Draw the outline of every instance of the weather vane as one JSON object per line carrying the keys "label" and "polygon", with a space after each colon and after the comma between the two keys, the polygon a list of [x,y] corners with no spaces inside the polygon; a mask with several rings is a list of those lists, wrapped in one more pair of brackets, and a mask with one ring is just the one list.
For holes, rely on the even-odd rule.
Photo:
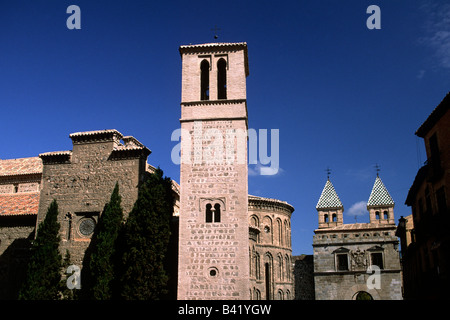
{"label": "weather vane", "polygon": [[331,173],[331,170],[328,166],[326,170],[325,170],[327,173],[327,178],[328,180]]}
{"label": "weather vane", "polygon": [[218,36],[217,31],[221,29],[216,27],[218,26],[215,26],[213,30],[212,28],[211,31],[214,31],[214,39],[218,39]]}

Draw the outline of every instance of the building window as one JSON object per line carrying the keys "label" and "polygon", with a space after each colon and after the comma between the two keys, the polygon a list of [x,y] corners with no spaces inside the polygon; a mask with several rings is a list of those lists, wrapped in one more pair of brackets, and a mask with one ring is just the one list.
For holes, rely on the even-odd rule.
{"label": "building window", "polygon": [[220,222],[221,218],[221,211],[220,204],[216,203],[214,206],[214,208],[209,202],[206,206],[205,214],[206,220],[205,218],[206,223],[211,223],[216,222],[216,223]]}
{"label": "building window", "polygon": [[92,218],[91,217],[87,217],[82,219],[81,218],[79,225],[79,231],[82,236],[90,236],[94,231],[96,225],[96,221]]}
{"label": "building window", "polygon": [[278,298],[277,296],[278,300],[283,300],[283,292],[280,288],[280,290],[278,290]]}
{"label": "building window", "polygon": [[325,214],[324,217],[324,222],[327,223],[329,222],[329,219],[328,214]]}
{"label": "building window", "polygon": [[373,300],[372,296],[368,293],[364,291],[360,291],[356,293],[354,297],[354,300]]}
{"label": "building window", "polygon": [[386,221],[388,218],[388,211],[384,211],[383,213],[383,217]]}
{"label": "building window", "polygon": [[266,300],[271,300],[271,278],[270,269],[270,265],[269,263],[265,263],[265,286]]}
{"label": "building window", "polygon": [[430,138],[429,140],[430,154],[431,158],[427,160],[429,161],[427,162],[431,162],[431,166],[433,169],[435,174],[437,174],[441,169],[440,156],[440,152],[437,137],[435,132]]}
{"label": "building window", "polygon": [[225,60],[226,59],[221,58],[217,63],[217,73],[218,93],[218,99],[227,99],[227,81],[226,68],[227,64]]}
{"label": "building window", "polygon": [[381,269],[383,269],[383,260],[382,253],[380,252],[374,252],[376,253],[371,253],[371,265],[375,265],[377,266]]}
{"label": "building window", "polygon": [[333,222],[337,222],[337,218],[336,214],[332,214],[332,220]]}
{"label": "building window", "polygon": [[260,264],[260,257],[259,253],[256,253],[255,258],[255,267],[256,279],[259,280],[261,279]]}
{"label": "building window", "polygon": [[216,203],[214,206],[214,222],[220,222],[221,220],[221,211],[220,204]]}
{"label": "building window", "polygon": [[212,267],[208,269],[208,273],[210,277],[216,277],[218,274],[218,269],[216,267]]}
{"label": "building window", "polygon": [[376,210],[375,215],[376,220],[379,220],[380,218],[380,213],[381,212],[377,211]]}
{"label": "building window", "polygon": [[211,211],[212,205],[208,203],[206,206],[206,223],[211,223],[213,218],[212,209]]}
{"label": "building window", "polygon": [[72,234],[72,215],[70,212],[66,214],[66,218],[68,222],[67,227],[67,239],[65,240],[71,240]]}
{"label": "building window", "polygon": [[201,71],[201,100],[209,100],[209,72],[210,68],[209,63],[207,60],[203,60],[201,63],[200,67]]}
{"label": "building window", "polygon": [[338,254],[336,255],[337,261],[337,269],[340,271],[348,271],[348,255],[346,254]]}

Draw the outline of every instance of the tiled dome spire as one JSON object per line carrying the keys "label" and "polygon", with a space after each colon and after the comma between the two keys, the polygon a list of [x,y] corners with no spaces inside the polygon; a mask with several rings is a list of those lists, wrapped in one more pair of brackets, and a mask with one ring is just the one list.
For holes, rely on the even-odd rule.
{"label": "tiled dome spire", "polygon": [[392,206],[395,204],[393,200],[385,186],[382,181],[381,178],[377,175],[375,182],[368,201],[367,206]]}
{"label": "tiled dome spire", "polygon": [[343,208],[343,205],[339,197],[336,192],[334,187],[330,180],[328,179],[325,185],[315,209]]}

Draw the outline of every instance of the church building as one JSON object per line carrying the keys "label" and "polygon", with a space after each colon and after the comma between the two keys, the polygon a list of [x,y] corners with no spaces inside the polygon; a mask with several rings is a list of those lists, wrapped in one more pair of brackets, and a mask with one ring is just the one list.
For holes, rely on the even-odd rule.
{"label": "church building", "polygon": [[[181,142],[180,184],[173,181],[172,188],[175,196],[174,219],[179,221],[178,271],[170,276],[177,281],[177,299],[294,299],[291,236],[291,216],[294,209],[288,202],[248,194],[247,142],[248,116],[246,93],[246,78],[249,74],[247,48],[247,43],[211,43],[182,46],[178,49],[182,57]],[[82,267],[103,208],[109,200],[114,187],[118,182],[125,218],[130,212],[137,197],[139,188],[146,176],[156,169],[147,162],[151,151],[135,137],[126,136],[114,129],[70,133],[72,150],[43,152],[37,157],[20,159],[0,160],[0,299],[15,299],[23,276],[31,242],[39,223],[43,221],[51,201],[56,198],[59,207],[60,247],[62,255],[69,251],[72,263]]]}
{"label": "church building", "polygon": [[344,207],[332,183],[328,177],[316,207],[318,214],[318,228],[314,232],[313,242],[314,256],[314,276],[315,300],[402,300],[401,273],[398,240],[396,236],[396,227],[394,219],[394,202],[387,189],[377,174],[367,205],[370,219],[369,223],[344,224],[343,219]]}
{"label": "church building", "polygon": [[[370,299],[401,300],[401,272],[394,216],[394,202],[381,179],[377,176],[367,203],[370,219],[369,223],[344,224],[343,217],[344,207],[330,179],[326,182],[317,204],[318,224],[313,240],[314,259],[292,257],[291,234],[291,219],[294,209],[288,202],[248,194],[248,114],[246,80],[249,75],[247,43],[211,43],[180,46],[181,64],[181,106],[180,182],[173,181],[172,188],[175,198],[173,219],[178,221],[178,244],[170,254],[176,257],[177,263],[170,278],[176,279],[173,288],[178,299],[185,300],[219,299],[262,300],[291,300],[300,295],[294,284],[294,265],[298,260],[305,265],[308,273],[303,279],[312,279],[309,263],[314,263],[314,295],[316,300]],[[108,201],[116,183],[118,183],[125,217],[129,214],[137,198],[139,189],[146,176],[156,169],[147,162],[151,151],[135,137],[126,136],[114,129],[70,133],[72,150],[45,152],[31,158],[0,160],[0,299],[16,299],[20,283],[23,279],[30,246],[39,223],[43,221],[50,203],[56,198],[59,207],[60,247],[62,255],[69,251],[72,263],[82,267],[103,208]],[[312,297],[309,293],[300,296]]]}

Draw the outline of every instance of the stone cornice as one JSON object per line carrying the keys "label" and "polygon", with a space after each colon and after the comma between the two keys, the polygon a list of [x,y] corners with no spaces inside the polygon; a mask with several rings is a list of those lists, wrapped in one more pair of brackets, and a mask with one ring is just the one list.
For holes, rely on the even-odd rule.
{"label": "stone cornice", "polygon": [[283,211],[290,215],[293,213],[294,209],[295,208],[286,202],[280,200],[268,198],[266,198],[254,196],[249,195],[248,200],[249,204],[248,206],[249,210],[255,209],[258,210]]}
{"label": "stone cornice", "polygon": [[66,163],[70,163],[72,152],[73,151],[57,151],[55,152],[50,152],[39,154],[39,156],[42,160],[44,165],[45,164],[53,164]]}
{"label": "stone cornice", "polygon": [[241,103],[245,103],[248,101],[245,99],[220,99],[218,100],[201,100],[195,101],[181,102],[181,106],[187,106],[185,107],[192,106],[196,106],[201,105],[199,106],[216,105],[236,104]]}
{"label": "stone cornice", "polygon": [[246,42],[236,42],[234,43],[211,43],[188,45],[183,45],[179,47],[179,51],[181,56],[184,54],[196,54],[200,53],[209,54],[218,54],[230,52],[234,52],[242,50],[244,51],[245,67],[245,73],[247,77],[249,75],[248,56],[248,50]]}
{"label": "stone cornice", "polygon": [[72,139],[73,144],[93,143],[104,142],[118,142],[124,137],[121,133],[114,129],[110,129],[108,130],[104,130],[90,131],[73,133],[68,136]]}

